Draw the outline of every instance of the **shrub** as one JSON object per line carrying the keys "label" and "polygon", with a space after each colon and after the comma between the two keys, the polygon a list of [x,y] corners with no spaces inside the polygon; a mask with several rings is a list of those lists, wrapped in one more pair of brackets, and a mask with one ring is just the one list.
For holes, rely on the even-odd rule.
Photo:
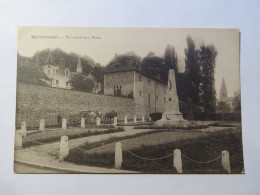
{"label": "shrub", "polygon": [[152,113],[148,116],[150,116],[152,121],[156,121],[161,119],[162,117],[162,113],[156,112],[158,113]]}

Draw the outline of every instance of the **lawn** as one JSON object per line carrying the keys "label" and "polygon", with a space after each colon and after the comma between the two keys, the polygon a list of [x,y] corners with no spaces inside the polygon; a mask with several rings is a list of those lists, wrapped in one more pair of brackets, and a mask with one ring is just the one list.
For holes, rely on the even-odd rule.
{"label": "lawn", "polygon": [[61,137],[65,135],[69,137],[69,140],[84,137],[102,134],[112,133],[116,132],[120,132],[124,131],[124,128],[120,127],[116,128],[112,128],[108,129],[101,128],[99,129],[88,129],[76,128],[64,130],[62,129],[43,131],[38,131],[31,133],[24,137],[23,138],[23,147],[27,147],[35,145],[39,145],[41,143],[48,143],[52,142],[59,141]]}
{"label": "lawn", "polygon": [[[211,133],[204,136],[197,136],[192,139],[179,139],[168,143],[164,143],[153,145],[140,145],[137,147],[130,147],[130,151],[142,157],[149,158],[155,158],[165,156],[172,153],[174,149],[180,149],[185,155],[194,160],[202,162],[211,160],[221,155],[221,151],[225,150],[229,151],[230,156],[231,168],[232,173],[240,173],[243,167],[243,164],[238,162],[243,162],[242,142],[241,131],[237,130],[226,129],[222,131]],[[177,173],[173,167],[173,160],[172,156],[161,160],[151,161],[140,159],[123,150],[123,160],[122,169],[138,171],[145,173]],[[68,161],[81,164],[104,167],[114,167],[114,147],[114,143],[109,143],[111,144],[104,143],[103,149],[107,146],[108,150],[97,150],[90,152],[86,152],[76,149],[71,150],[69,156],[65,159]],[[221,158],[209,164],[198,164],[186,159],[182,156],[183,172],[191,174],[196,173],[225,173],[221,166]],[[125,144],[122,140],[123,149]],[[161,139],[160,138],[158,133],[157,139]],[[156,134],[153,134],[156,139]],[[91,149],[95,150],[95,148]]]}

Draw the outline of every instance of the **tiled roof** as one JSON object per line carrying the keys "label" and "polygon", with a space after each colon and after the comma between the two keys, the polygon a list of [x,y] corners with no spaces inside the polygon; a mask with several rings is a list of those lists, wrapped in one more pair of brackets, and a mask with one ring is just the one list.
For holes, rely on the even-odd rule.
{"label": "tiled roof", "polygon": [[147,73],[146,73],[142,71],[137,68],[136,68],[129,64],[130,65],[122,65],[114,66],[106,67],[104,74],[108,74],[112,73],[123,72],[135,71],[145,76],[160,82],[164,84],[168,84],[166,83],[160,79],[152,76]]}
{"label": "tiled roof", "polygon": [[17,71],[17,75],[19,79],[19,77],[22,78],[26,78],[26,77],[31,79],[32,78],[38,78],[38,79],[42,78],[47,80],[51,80],[47,77],[47,75],[43,73],[39,67],[35,66],[18,66]]}

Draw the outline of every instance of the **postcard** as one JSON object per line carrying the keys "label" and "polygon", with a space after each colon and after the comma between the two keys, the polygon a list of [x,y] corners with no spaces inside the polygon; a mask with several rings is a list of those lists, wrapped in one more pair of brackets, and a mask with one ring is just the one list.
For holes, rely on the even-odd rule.
{"label": "postcard", "polygon": [[17,84],[14,172],[19,173],[58,173],[155,174],[240,174],[244,172],[241,119],[240,71],[240,29],[165,28],[121,28],[87,27],[50,27],[20,26],[18,30],[17,67]]}

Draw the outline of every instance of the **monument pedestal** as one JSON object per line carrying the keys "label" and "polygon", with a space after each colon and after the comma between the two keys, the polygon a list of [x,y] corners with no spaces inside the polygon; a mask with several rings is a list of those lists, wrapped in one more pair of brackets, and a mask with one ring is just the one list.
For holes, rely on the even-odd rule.
{"label": "monument pedestal", "polygon": [[183,116],[181,112],[179,112],[179,103],[177,93],[176,85],[175,74],[174,69],[170,69],[169,72],[168,79],[168,83],[166,95],[165,101],[166,99],[165,106],[165,111],[162,115],[162,119],[158,120],[155,124],[160,126],[165,125],[175,125],[180,123],[184,121]]}

